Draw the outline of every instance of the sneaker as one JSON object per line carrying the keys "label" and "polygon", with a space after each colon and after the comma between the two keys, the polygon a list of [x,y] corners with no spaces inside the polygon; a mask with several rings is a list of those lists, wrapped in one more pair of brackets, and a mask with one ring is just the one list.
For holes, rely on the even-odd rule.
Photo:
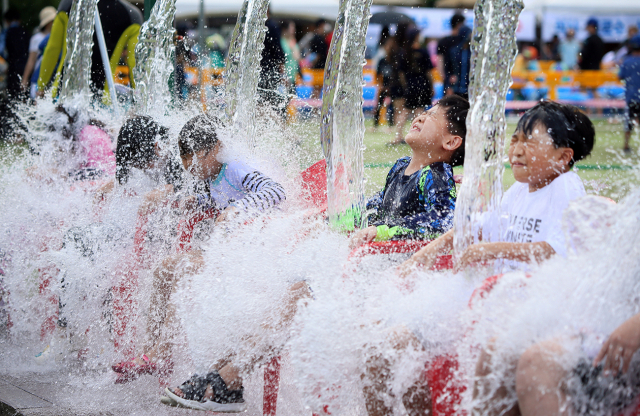
{"label": "sneaker", "polygon": [[[182,392],[183,397],[178,396],[170,388],[165,388],[166,397],[161,398],[162,403],[168,405],[173,405],[166,398],[170,399],[178,405],[184,407],[197,410],[209,411],[223,413],[238,413],[246,411],[246,404],[243,398],[243,387],[237,390],[228,390],[226,384],[216,370],[203,377],[196,375],[179,387]],[[208,386],[211,386],[213,390],[213,396],[210,400],[204,398],[205,393]]]}

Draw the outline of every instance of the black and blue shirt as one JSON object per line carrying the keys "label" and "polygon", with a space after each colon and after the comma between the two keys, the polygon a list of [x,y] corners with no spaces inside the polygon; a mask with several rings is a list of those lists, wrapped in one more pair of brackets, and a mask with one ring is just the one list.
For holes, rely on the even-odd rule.
{"label": "black and blue shirt", "polygon": [[398,159],[387,175],[386,183],[384,189],[369,200],[366,207],[368,211],[373,211],[369,216],[369,225],[376,225],[378,233],[375,241],[381,241],[403,239],[432,239],[452,228],[456,197],[456,189],[452,168],[449,164],[442,162],[436,162],[410,175],[403,174],[411,160],[410,156]]}

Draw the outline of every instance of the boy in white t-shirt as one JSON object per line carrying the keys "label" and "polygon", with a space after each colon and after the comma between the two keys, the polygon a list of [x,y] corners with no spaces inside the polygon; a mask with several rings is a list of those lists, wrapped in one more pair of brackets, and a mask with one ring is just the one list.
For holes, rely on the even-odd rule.
{"label": "boy in white t-shirt", "polygon": [[[583,159],[591,153],[595,140],[595,131],[590,119],[574,106],[560,104],[550,101],[542,101],[524,114],[519,121],[509,147],[509,159],[516,182],[502,197],[500,221],[484,221],[483,234],[491,241],[472,245],[462,254],[456,268],[461,269],[477,262],[501,259],[514,262],[537,263],[556,255],[566,256],[566,246],[561,225],[562,215],[569,202],[586,194],[581,180],[576,173],[569,171],[575,162]],[[448,253],[453,247],[453,229],[413,255],[402,267],[405,272],[420,264],[430,269],[438,255]],[[493,237],[497,230],[502,230],[501,235]]]}

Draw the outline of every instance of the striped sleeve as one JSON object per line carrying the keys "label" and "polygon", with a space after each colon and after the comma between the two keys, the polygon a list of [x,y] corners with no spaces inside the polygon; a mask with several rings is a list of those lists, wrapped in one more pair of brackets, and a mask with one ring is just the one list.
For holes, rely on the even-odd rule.
{"label": "striped sleeve", "polygon": [[253,171],[244,177],[241,184],[246,193],[245,197],[234,202],[235,206],[245,211],[264,211],[280,204],[286,197],[284,189],[281,185],[270,178],[257,171]]}

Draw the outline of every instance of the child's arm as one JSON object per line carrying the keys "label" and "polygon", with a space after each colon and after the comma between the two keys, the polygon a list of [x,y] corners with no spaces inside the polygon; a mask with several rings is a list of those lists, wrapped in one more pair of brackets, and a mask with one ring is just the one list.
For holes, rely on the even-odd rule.
{"label": "child's arm", "polygon": [[512,260],[525,263],[540,262],[549,258],[556,253],[549,243],[544,242],[526,243],[517,243],[505,242],[485,243],[475,244],[468,247],[460,257],[460,262],[455,266],[458,270],[463,269],[476,262],[489,261],[499,259]]}
{"label": "child's arm", "polygon": [[248,194],[245,197],[234,202],[233,205],[241,211],[263,211],[276,206],[286,199],[285,190],[281,185],[270,178],[257,171],[255,171],[246,175],[242,182],[242,186]]}
{"label": "child's arm", "polygon": [[609,337],[594,360],[593,365],[595,366],[604,360],[604,372],[612,372],[617,375],[621,370],[624,374],[628,371],[631,360],[638,349],[640,349],[640,314],[636,314],[619,326]]}
{"label": "child's arm", "polygon": [[453,242],[454,230],[452,229],[431,242],[414,254],[400,266],[400,276],[405,277],[419,265],[423,265],[427,269],[431,269],[439,255],[448,254],[453,248]]}

